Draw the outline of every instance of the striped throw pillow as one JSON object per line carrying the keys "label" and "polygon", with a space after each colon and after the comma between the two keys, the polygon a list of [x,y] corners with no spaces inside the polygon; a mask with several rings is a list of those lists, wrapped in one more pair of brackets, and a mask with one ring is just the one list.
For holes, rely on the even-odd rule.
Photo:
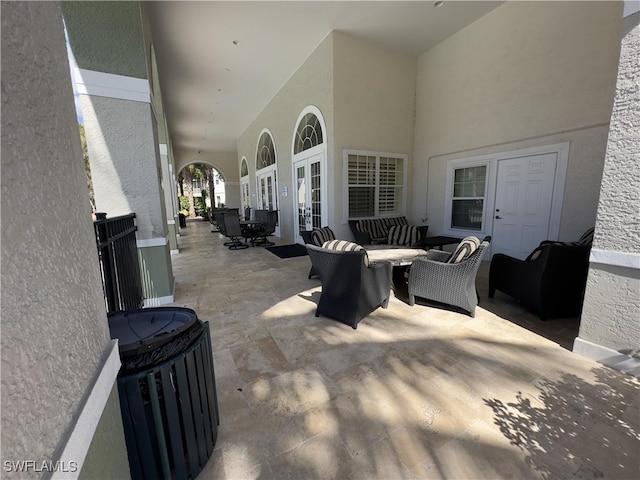
{"label": "striped throw pillow", "polygon": [[325,242],[322,246],[322,248],[333,250],[348,252],[363,251],[365,252],[364,258],[364,262],[367,267],[369,264],[368,256],[365,249],[361,246],[356,243],[344,240],[332,240]]}
{"label": "striped throw pillow", "polygon": [[334,232],[328,227],[323,227],[321,228],[315,228],[311,233],[311,239],[312,243],[318,246],[322,246],[326,242],[336,239]]}
{"label": "striped throw pillow", "polygon": [[447,261],[447,263],[459,263],[468,258],[477,250],[480,245],[480,240],[474,236],[470,236],[463,239],[459,244],[456,249],[452,254]]}
{"label": "striped throw pillow", "polygon": [[394,225],[389,228],[388,239],[388,244],[393,245],[398,245],[409,246],[413,245],[417,242],[418,238],[418,231],[415,226],[403,225]]}

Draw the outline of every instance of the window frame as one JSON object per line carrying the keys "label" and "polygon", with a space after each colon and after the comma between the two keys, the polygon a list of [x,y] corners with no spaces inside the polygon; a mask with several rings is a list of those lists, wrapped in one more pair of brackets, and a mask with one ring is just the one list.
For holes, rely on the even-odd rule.
{"label": "window frame", "polygon": [[[445,195],[444,229],[446,233],[457,236],[482,236],[492,223],[488,221],[487,214],[489,205],[493,200],[492,183],[494,165],[490,158],[483,157],[472,159],[468,158],[449,161],[447,164],[447,169]],[[452,226],[452,222],[453,202],[457,199],[465,199],[468,197],[462,197],[458,198],[454,197],[454,193],[455,171],[468,168],[482,167],[486,167],[485,176],[484,195],[481,197],[473,197],[475,200],[481,198],[483,203],[481,225],[479,230]]]}
{"label": "window frame", "polygon": [[[406,208],[407,202],[409,155],[404,153],[348,149],[343,149],[343,174],[344,196],[345,200],[343,203],[343,223],[347,223],[350,220],[355,220],[377,218],[384,218],[402,216],[406,216]],[[349,156],[353,155],[375,157],[374,190],[374,216],[352,217],[349,214],[349,193],[351,185],[349,182]],[[401,188],[401,194],[399,200],[399,212],[380,214],[379,210],[380,204],[380,189],[388,185],[380,185],[380,161],[382,157],[400,159],[402,162],[402,183],[395,185]]]}

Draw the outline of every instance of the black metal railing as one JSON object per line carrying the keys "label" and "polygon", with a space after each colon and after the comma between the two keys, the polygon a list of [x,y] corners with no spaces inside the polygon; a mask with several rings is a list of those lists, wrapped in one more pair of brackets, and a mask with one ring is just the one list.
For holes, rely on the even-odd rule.
{"label": "black metal railing", "polygon": [[144,300],[136,238],[135,213],[107,219],[106,213],[96,213],[94,224],[106,306],[108,312],[141,308]]}

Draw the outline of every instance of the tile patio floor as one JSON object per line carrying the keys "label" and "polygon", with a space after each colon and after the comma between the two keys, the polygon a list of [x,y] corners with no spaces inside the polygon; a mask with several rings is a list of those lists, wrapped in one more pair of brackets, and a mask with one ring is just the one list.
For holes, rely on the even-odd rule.
{"label": "tile patio floor", "polygon": [[190,222],[181,231],[180,253],[172,256],[177,285],[175,305],[193,308],[202,320],[210,322],[221,423],[214,452],[198,479],[600,479],[640,479],[640,381],[570,352],[577,331],[578,319],[541,321],[498,292],[494,300],[487,299],[487,262],[483,266],[477,280],[481,301],[475,318],[423,305],[410,306],[400,298],[392,297],[388,309],[375,311],[354,329],[327,318],[313,316],[320,293],[320,281],[308,279],[309,257],[281,259],[260,247],[232,252],[222,245],[224,237],[211,231],[209,222]]}

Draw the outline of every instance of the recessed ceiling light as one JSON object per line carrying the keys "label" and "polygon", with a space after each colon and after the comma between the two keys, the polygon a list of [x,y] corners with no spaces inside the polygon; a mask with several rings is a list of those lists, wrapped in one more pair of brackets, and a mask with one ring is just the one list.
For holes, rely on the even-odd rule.
{"label": "recessed ceiling light", "polygon": [[436,0],[433,5],[435,6],[433,7],[440,7],[444,4],[444,0]]}
{"label": "recessed ceiling light", "polygon": [[239,45],[239,41],[237,40],[233,40],[233,45],[237,45],[235,46]]}

